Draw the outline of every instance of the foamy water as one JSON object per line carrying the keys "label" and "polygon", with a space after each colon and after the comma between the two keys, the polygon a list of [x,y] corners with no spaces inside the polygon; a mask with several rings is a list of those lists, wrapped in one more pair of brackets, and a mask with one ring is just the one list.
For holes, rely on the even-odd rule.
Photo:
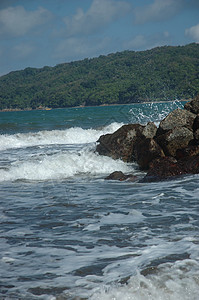
{"label": "foamy water", "polygon": [[[72,177],[76,175],[100,175],[108,174],[116,170],[126,172],[130,172],[133,168],[119,160],[116,161],[108,157],[99,156],[95,151],[96,142],[102,134],[111,133],[118,129],[123,124],[113,123],[104,128],[97,130],[92,129],[72,128],[65,130],[44,131],[33,133],[6,135],[2,135],[0,138],[0,149],[5,151],[5,160],[13,160],[12,163],[4,168],[0,169],[0,181],[17,180],[21,179],[30,180],[45,180],[64,179]],[[18,149],[14,152],[9,152],[10,149]]]}
{"label": "foamy water", "polygon": [[[98,155],[95,151],[96,143],[100,135],[113,132],[123,124],[130,121],[144,123],[151,121],[160,122],[159,118],[175,106],[171,104],[162,104],[109,107],[62,110],[44,112],[41,119],[41,112],[23,112],[24,124],[20,113],[3,113],[1,121],[3,132],[0,136],[0,231],[1,235],[0,252],[0,299],[39,300],[84,300],[197,300],[199,292],[199,234],[198,202],[199,196],[198,175],[181,177],[177,180],[157,183],[121,182],[103,180],[110,173],[117,170],[137,175],[140,179],[145,174],[139,171],[136,164],[127,164],[121,161]],[[6,124],[12,121],[12,116],[19,131],[6,131]],[[30,119],[31,131],[26,130],[28,119]],[[56,129],[60,122],[62,129]],[[79,124],[73,124],[77,119]]]}
{"label": "foamy water", "polygon": [[78,152],[67,151],[64,153],[58,153],[50,156],[40,155],[36,156],[36,155],[27,161],[16,161],[8,168],[0,170],[0,181],[15,180],[21,179],[32,180],[45,180],[64,179],[78,175],[97,175],[108,174],[116,170],[125,172],[129,172],[133,169],[131,167],[119,160],[117,161],[107,157],[100,156],[92,151],[86,149]]}
{"label": "foamy water", "polygon": [[117,285],[114,287],[103,288],[102,290],[91,297],[90,299],[95,300],[122,300],[148,300],[146,299],[155,300],[175,300],[179,299],[188,300],[197,300],[198,298],[199,273],[198,271],[199,265],[198,261],[192,260],[186,260],[182,261],[178,261],[173,264],[169,263],[160,265],[158,268],[154,268],[150,270],[151,274],[145,276],[139,273],[132,277],[126,285]]}
{"label": "foamy water", "polygon": [[33,133],[32,132],[26,133],[19,133],[12,135],[5,134],[0,136],[0,150],[4,150],[14,148],[28,147],[35,146],[44,145],[79,144],[91,143],[97,141],[101,135],[114,132],[124,124],[120,123],[113,123],[100,130],[92,129],[84,129],[77,127],[64,130],[41,131]]}

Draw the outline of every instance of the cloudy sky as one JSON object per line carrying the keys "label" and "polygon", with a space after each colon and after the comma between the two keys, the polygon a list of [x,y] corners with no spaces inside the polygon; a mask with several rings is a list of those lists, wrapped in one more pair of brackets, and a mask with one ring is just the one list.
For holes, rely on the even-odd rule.
{"label": "cloudy sky", "polygon": [[0,76],[11,71],[23,69],[27,67],[34,67],[53,66],[60,63],[83,59],[124,50],[143,50],[164,45],[183,45],[194,42],[199,42],[199,0],[0,0]]}

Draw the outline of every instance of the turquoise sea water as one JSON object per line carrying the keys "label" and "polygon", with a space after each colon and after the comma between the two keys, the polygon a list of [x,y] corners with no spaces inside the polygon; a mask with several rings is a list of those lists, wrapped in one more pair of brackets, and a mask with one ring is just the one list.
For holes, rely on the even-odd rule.
{"label": "turquoise sea water", "polygon": [[172,110],[178,107],[182,108],[184,103],[176,101],[167,103],[122,105],[112,106],[60,109],[47,111],[0,112],[0,299],[33,299],[58,300],[62,299],[123,300],[152,300],[197,300],[199,292],[199,175],[181,177],[177,180],[157,183],[137,183],[107,181],[103,180],[111,171],[120,170],[127,173],[132,172],[140,178],[144,176],[135,163],[129,164],[98,155],[95,151],[96,143],[100,135],[113,132],[125,123],[145,123],[153,120],[156,124]]}

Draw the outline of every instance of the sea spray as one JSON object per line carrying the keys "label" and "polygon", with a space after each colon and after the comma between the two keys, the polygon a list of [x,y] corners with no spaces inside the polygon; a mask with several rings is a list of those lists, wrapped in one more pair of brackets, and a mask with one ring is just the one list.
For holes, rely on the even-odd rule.
{"label": "sea spray", "polygon": [[[184,104],[180,101],[177,100],[172,102],[171,101],[170,105],[165,105],[165,103],[164,102],[160,103],[153,102],[145,103],[142,105],[134,105],[129,111],[129,122],[132,123],[146,124],[149,122],[155,122],[157,126],[158,125],[160,121],[168,115],[170,111],[171,111],[178,108],[182,109]],[[148,113],[150,110],[150,114]]]}

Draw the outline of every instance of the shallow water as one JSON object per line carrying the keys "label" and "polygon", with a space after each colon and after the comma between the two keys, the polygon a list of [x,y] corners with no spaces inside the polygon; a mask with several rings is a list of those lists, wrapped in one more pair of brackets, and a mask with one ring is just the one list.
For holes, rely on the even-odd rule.
{"label": "shallow water", "polygon": [[100,135],[116,131],[122,124],[153,121],[157,123],[171,110],[182,106],[181,102],[156,104],[137,104],[106,107],[61,109],[48,111],[14,112],[0,113],[0,238],[0,299],[33,299],[56,300],[65,299],[142,300],[175,300],[179,299],[192,300],[198,299],[199,289],[199,200],[198,175],[182,177],[176,180],[157,183],[137,183],[107,181],[103,180],[111,171],[120,170],[127,173],[132,172],[140,178],[145,175],[133,164],[129,164],[106,157],[100,156],[95,153],[96,142]]}

